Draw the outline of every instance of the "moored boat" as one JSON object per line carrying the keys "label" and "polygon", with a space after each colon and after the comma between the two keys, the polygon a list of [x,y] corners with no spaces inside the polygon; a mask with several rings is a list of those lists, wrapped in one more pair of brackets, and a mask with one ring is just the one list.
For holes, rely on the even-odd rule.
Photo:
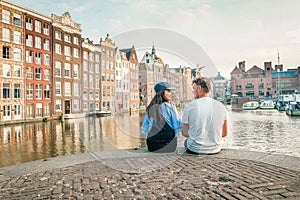
{"label": "moored boat", "polygon": [[300,103],[294,102],[289,102],[291,103],[287,106],[286,110],[286,114],[292,116],[300,116]]}
{"label": "moored boat", "polygon": [[259,106],[260,109],[274,109],[275,107],[274,101],[272,100],[265,100],[261,102]]}
{"label": "moored boat", "polygon": [[110,116],[112,114],[111,111],[99,111],[94,114],[97,114],[95,115],[99,117],[103,117]]}
{"label": "moored boat", "polygon": [[255,101],[248,101],[250,102],[245,102],[242,107],[244,111],[245,110],[255,110],[259,108],[259,102]]}

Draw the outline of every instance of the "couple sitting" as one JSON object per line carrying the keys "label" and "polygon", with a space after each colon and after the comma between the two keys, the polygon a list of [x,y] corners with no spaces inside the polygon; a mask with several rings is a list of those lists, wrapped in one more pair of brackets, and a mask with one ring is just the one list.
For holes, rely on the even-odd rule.
{"label": "couple sitting", "polygon": [[192,88],[195,100],[189,103],[184,108],[182,118],[181,120],[179,116],[176,107],[171,102],[172,91],[176,89],[171,87],[167,82],[163,82],[157,83],[154,87],[156,94],[146,109],[146,114],[142,126],[142,133],[147,135],[147,147],[150,152],[174,152],[177,147],[177,138],[182,130],[182,135],[186,137],[185,144],[186,152],[194,154],[213,154],[221,151],[222,143],[222,137],[227,136],[227,119],[228,117],[226,108],[222,103],[209,97],[209,93],[211,89],[210,79],[203,77],[193,80]]}

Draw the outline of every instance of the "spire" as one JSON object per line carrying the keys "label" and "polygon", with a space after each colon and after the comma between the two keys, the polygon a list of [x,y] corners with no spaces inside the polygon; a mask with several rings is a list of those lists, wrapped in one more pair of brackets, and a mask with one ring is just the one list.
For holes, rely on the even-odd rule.
{"label": "spire", "polygon": [[154,45],[154,41],[153,43],[152,50],[152,55],[155,55],[156,54]]}

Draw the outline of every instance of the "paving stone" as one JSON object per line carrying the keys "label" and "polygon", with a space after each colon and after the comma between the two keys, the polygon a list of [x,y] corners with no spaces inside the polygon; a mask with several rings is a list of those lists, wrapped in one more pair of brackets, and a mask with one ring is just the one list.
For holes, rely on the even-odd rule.
{"label": "paving stone", "polygon": [[261,199],[300,198],[299,183],[299,172],[255,161],[227,159],[207,156],[203,157],[193,156],[185,156],[163,155],[162,154],[145,157],[137,157],[107,158],[104,160],[97,160],[62,168],[55,169],[38,173],[34,173],[2,181],[0,181],[0,199],[92,199],[206,199]]}

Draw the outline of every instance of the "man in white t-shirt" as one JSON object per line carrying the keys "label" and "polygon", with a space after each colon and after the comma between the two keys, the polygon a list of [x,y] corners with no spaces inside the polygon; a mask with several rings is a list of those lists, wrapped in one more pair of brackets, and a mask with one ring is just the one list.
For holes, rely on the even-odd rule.
{"label": "man in white t-shirt", "polygon": [[211,89],[211,84],[210,79],[205,77],[201,77],[194,80],[192,85],[193,89],[193,93],[195,97],[195,100],[189,103],[184,107],[182,119],[182,135],[186,137],[185,146],[187,152],[194,154],[214,154],[220,152],[222,147],[222,138],[226,136],[228,132],[227,125],[228,116],[227,111],[224,105],[220,102],[209,97],[209,93]]}

